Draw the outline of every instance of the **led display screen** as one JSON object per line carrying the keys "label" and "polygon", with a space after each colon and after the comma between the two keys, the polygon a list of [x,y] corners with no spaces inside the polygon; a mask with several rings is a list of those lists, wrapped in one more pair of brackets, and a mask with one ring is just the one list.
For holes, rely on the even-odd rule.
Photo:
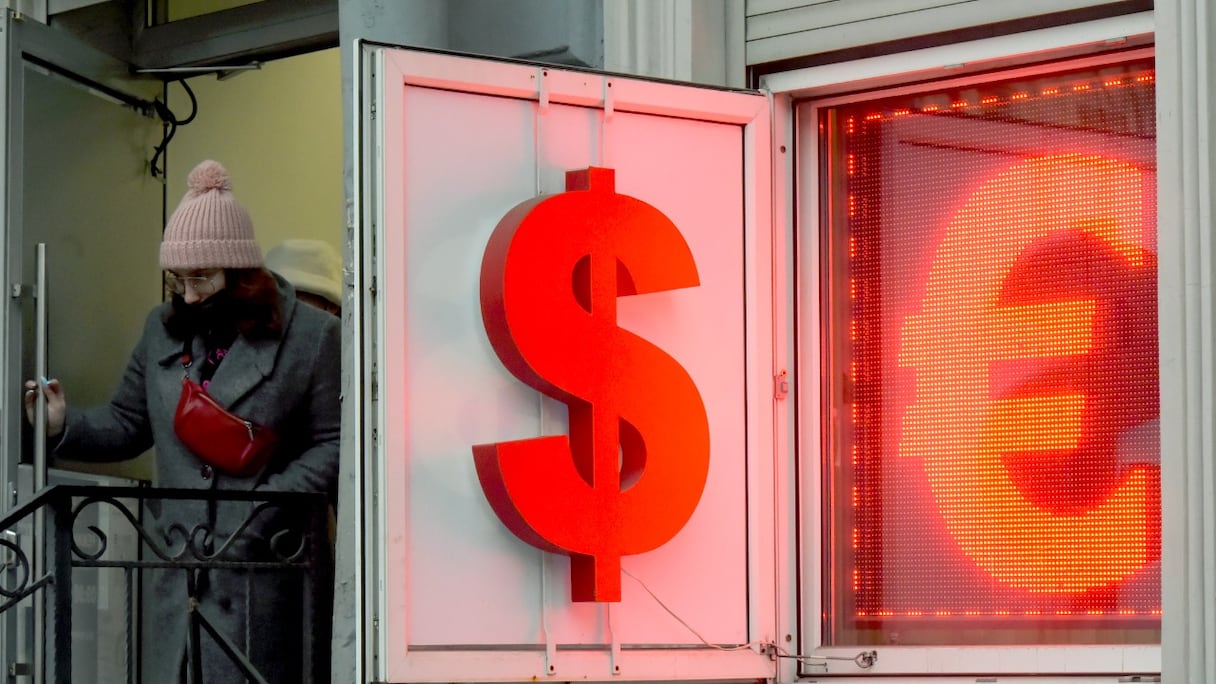
{"label": "led display screen", "polygon": [[1051,72],[998,74],[976,81],[819,109],[824,242],[823,329],[828,354],[824,430],[824,641],[828,644],[1006,644],[1151,643],[1160,640],[1160,515],[1154,72],[1149,60]]}

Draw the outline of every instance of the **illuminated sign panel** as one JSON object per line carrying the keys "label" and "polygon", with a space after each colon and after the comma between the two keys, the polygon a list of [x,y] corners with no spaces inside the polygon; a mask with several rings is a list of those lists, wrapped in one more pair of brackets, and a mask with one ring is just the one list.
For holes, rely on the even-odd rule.
{"label": "illuminated sign panel", "polygon": [[832,368],[828,389],[829,431],[824,471],[828,514],[825,641],[836,644],[1141,643],[1159,640],[1160,536],[1153,73],[1151,64],[1125,63],[850,104],[824,111],[827,241],[826,325]]}

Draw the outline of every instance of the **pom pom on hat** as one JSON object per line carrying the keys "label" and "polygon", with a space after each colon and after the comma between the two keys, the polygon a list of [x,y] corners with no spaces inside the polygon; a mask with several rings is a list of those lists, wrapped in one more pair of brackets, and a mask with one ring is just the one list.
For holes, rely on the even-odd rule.
{"label": "pom pom on hat", "polygon": [[220,164],[212,160],[206,160],[197,165],[190,173],[187,180],[187,188],[197,194],[213,190],[232,191],[231,182],[226,169]]}
{"label": "pom pom on hat", "polygon": [[270,249],[265,258],[266,267],[282,276],[299,291],[317,295],[338,306],[342,304],[342,260],[336,250],[326,241],[306,239],[289,239]]}
{"label": "pom pom on hat", "polygon": [[244,207],[235,199],[227,170],[216,161],[208,160],[199,164],[190,172],[187,182],[188,190],[167,223],[160,248],[160,264],[162,269],[183,271],[216,268],[260,268],[263,263],[261,250],[254,237],[252,221]]}

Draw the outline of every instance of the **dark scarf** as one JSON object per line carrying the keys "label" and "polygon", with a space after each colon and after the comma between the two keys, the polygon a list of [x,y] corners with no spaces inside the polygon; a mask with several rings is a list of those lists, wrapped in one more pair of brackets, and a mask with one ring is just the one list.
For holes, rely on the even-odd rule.
{"label": "dark scarf", "polygon": [[182,297],[174,294],[169,316],[165,323],[170,334],[186,343],[195,338],[202,339],[205,351],[200,370],[202,383],[206,386],[238,335],[245,307],[226,290],[220,290],[199,303],[187,304]]}

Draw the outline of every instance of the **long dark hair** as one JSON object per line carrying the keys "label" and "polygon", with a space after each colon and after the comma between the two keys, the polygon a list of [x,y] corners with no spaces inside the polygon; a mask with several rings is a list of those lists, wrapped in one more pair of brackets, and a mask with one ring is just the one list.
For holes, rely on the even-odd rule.
{"label": "long dark hair", "polygon": [[214,325],[217,318],[222,318],[223,323],[235,327],[235,331],[247,338],[278,337],[282,331],[282,313],[280,309],[278,284],[273,275],[264,268],[247,268],[243,269],[225,269],[226,288],[210,296],[203,304],[211,301],[216,310],[200,316],[200,306],[186,304],[182,296],[170,290],[172,304],[164,321],[167,331],[176,338],[184,339],[206,332],[199,329],[201,321]]}

